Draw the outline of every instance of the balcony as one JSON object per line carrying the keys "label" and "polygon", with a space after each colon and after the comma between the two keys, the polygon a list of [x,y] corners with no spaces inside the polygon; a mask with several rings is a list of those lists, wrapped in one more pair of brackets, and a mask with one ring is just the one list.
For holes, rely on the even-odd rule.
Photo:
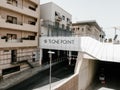
{"label": "balcony", "polygon": [[62,19],[60,16],[55,16],[55,21],[59,22],[63,20]]}
{"label": "balcony", "polygon": [[31,2],[36,4],[39,5],[39,0],[30,0]]}
{"label": "balcony", "polygon": [[72,23],[73,22],[69,21],[68,20],[67,25],[72,25]]}
{"label": "balcony", "polygon": [[5,19],[0,16],[0,28],[5,28],[12,29],[16,30],[25,31],[38,32],[38,28],[37,25],[32,25],[24,23],[22,24],[17,24],[19,23],[15,24],[7,22],[6,21]]}
{"label": "balcony", "polygon": [[[36,11],[30,9],[25,7],[21,8],[16,6],[11,5],[13,4],[9,4],[8,5],[7,0],[0,0],[0,7],[4,7],[3,8],[11,10],[19,13],[24,14],[28,16],[35,17],[33,18],[38,18],[39,14],[38,12],[38,8],[37,7]],[[36,2],[38,0],[32,0],[30,1]]]}
{"label": "balcony", "polygon": [[0,42],[0,48],[6,48],[19,47],[36,47],[37,45],[37,39],[35,40],[22,40],[22,42],[17,40],[10,40],[6,42],[6,40],[4,39],[0,39],[1,44]]}

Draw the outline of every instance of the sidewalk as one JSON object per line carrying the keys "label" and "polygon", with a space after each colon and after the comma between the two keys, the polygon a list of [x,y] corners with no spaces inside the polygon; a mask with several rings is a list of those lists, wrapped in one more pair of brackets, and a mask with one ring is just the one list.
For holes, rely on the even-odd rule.
{"label": "sidewalk", "polygon": [[[48,65],[38,66],[40,67],[31,68],[22,72],[16,74],[8,78],[4,79],[0,81],[0,90],[5,90],[10,87],[11,87],[25,80],[26,79],[27,79],[33,76],[39,72],[40,72],[49,68],[49,63]],[[54,65],[60,62],[56,62],[56,63],[51,64]]]}

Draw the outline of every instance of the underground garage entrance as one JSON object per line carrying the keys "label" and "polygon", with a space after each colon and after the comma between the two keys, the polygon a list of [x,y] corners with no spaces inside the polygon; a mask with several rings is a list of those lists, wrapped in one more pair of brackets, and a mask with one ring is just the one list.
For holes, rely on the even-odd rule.
{"label": "underground garage entrance", "polygon": [[[99,88],[105,87],[106,88],[110,88],[105,90],[110,90],[108,89],[116,90],[120,90],[120,63],[113,62],[109,62],[97,61],[96,73],[94,78],[93,83],[91,86],[92,86],[92,89],[90,90],[102,90]],[[101,82],[100,77],[102,77],[105,82]]]}

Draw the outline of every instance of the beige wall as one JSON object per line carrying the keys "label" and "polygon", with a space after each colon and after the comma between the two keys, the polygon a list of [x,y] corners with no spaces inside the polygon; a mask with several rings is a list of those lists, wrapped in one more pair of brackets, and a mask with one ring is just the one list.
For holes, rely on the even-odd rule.
{"label": "beige wall", "polygon": [[[10,68],[16,66],[20,66],[21,71],[26,69],[30,67],[28,65],[24,63],[20,64],[11,64],[11,50],[10,49],[6,49],[4,50],[0,50],[0,73],[1,71],[0,76],[2,74],[2,70],[8,68]],[[30,62],[34,62],[32,60],[33,56],[32,58],[34,51],[35,53],[36,48],[25,48],[23,49],[16,49],[17,51],[17,57],[21,57],[22,58],[18,59],[19,61],[22,60],[26,59],[22,56],[26,56],[25,57],[30,59],[28,59],[29,61]],[[11,75],[9,74],[5,76]]]}
{"label": "beige wall", "polygon": [[59,87],[58,87],[53,90],[78,90],[78,77],[79,79],[78,74],[74,75],[72,75],[74,76],[70,78],[68,82],[65,83]]}
{"label": "beige wall", "polygon": [[30,35],[34,35],[34,33],[30,32],[25,32],[13,30],[5,29],[0,29],[0,37],[5,36],[8,34],[16,34],[17,36],[17,38],[28,37]]}
{"label": "beige wall", "polygon": [[[1,41],[0,47],[0,76],[4,76],[2,75],[2,70],[5,69],[10,68],[16,66],[20,66],[20,71],[24,70],[30,67],[25,63],[19,64],[11,64],[11,50],[17,50],[17,58],[20,57],[22,57],[18,60],[23,60],[23,57],[21,56],[25,56],[29,58],[27,60],[33,63],[34,65],[35,61],[34,63],[31,58],[32,58],[34,52],[35,52],[38,45],[38,33],[39,27],[40,13],[40,8],[39,4],[40,4],[39,0],[16,0],[17,2],[17,6],[10,4],[7,3],[7,0],[0,0],[0,43]],[[36,36],[35,40],[24,40],[21,42],[6,42],[5,39],[1,39],[1,36],[6,36],[8,34],[15,34],[17,35],[17,39],[24,37],[28,37],[30,35],[36,35]],[[6,22],[7,19],[7,15],[12,16],[17,18],[17,24]],[[28,21],[34,21],[37,20],[36,25],[34,25],[28,24]],[[36,7],[36,11],[29,9],[29,6],[34,7]],[[12,74],[4,75],[7,76],[14,74],[15,73],[10,73]]]}
{"label": "beige wall", "polygon": [[[99,31],[93,24],[92,26],[86,25],[73,25],[72,29],[73,28],[75,29],[73,30],[75,35],[78,36],[89,36],[94,38],[98,40],[99,40],[101,32],[100,33],[100,29]],[[78,29],[79,27],[79,31]]]}
{"label": "beige wall", "polygon": [[96,61],[92,60],[83,59],[83,61],[80,69],[79,76],[79,90],[86,90],[91,83],[93,79],[95,73],[96,67]]}
{"label": "beige wall", "polygon": [[21,24],[25,23],[28,24],[28,21],[35,21],[35,18],[34,18],[24,15],[17,13],[7,10],[2,9],[1,8],[0,13],[1,18],[7,20],[7,16],[9,15],[10,16],[16,17],[17,19],[17,24]]}
{"label": "beige wall", "polygon": [[22,15],[18,13],[10,12],[12,11],[2,9],[0,12],[1,12],[1,17],[6,20],[7,20],[7,15],[15,17],[17,17],[17,22],[18,24],[22,22],[23,18],[22,20]]}

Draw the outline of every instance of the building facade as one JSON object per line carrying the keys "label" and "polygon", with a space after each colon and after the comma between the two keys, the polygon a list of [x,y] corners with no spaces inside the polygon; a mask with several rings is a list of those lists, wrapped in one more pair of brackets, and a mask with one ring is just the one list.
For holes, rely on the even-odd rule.
{"label": "building facade", "polygon": [[[54,3],[52,2],[47,2],[49,3],[42,4],[40,8],[41,12],[41,37],[47,37],[51,36],[52,38],[52,36],[59,37],[63,38],[67,36],[71,36],[72,34],[71,27],[72,29],[72,15],[60,7]],[[59,60],[65,57],[65,58],[70,55],[71,55],[71,52],[63,50],[51,50],[55,52],[55,53],[52,58],[55,61],[59,59]],[[41,64],[49,63],[49,57],[48,53],[49,49],[40,49],[40,56]]]}
{"label": "building facade", "polygon": [[39,26],[40,14],[39,16],[40,12],[39,0],[0,0],[0,76],[2,77],[6,77],[17,72],[19,72],[27,69],[34,66],[35,63],[38,63],[38,61],[35,57],[36,52],[38,45]]}
{"label": "building facade", "polygon": [[72,24],[72,29],[74,33],[75,36],[89,36],[94,38],[98,40],[100,40],[101,38],[101,40],[105,37],[105,33],[104,32],[101,28],[97,23],[97,22],[93,20],[94,21],[90,20],[92,21],[83,21],[75,23]]}
{"label": "building facade", "polygon": [[60,7],[52,2],[50,2],[48,3],[42,4],[40,9],[41,11],[41,35],[44,36],[66,36],[71,35],[71,30],[72,22],[71,24],[72,15],[70,14]]}

